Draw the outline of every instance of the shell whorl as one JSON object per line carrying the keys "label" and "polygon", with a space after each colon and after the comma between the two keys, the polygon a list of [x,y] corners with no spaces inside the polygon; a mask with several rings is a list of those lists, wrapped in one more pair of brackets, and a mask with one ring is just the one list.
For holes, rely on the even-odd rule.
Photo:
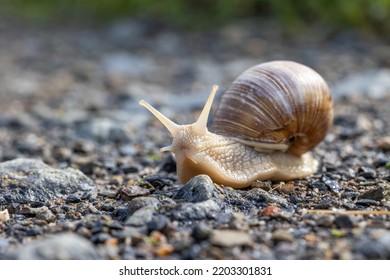
{"label": "shell whorl", "polygon": [[327,84],[319,74],[310,68],[299,63],[288,61],[274,61],[260,64],[248,69],[239,76],[224,93],[215,114],[212,124],[212,132],[230,137],[252,146],[260,150],[285,150],[292,155],[299,156],[312,149],[323,140],[331,124],[333,116],[332,99]]}

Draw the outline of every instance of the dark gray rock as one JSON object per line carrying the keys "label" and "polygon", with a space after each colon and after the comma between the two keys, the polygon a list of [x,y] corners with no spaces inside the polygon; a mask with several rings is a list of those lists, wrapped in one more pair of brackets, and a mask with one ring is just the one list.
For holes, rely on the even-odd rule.
{"label": "dark gray rock", "polygon": [[154,187],[159,188],[163,188],[163,187],[172,185],[176,180],[176,178],[171,176],[164,176],[157,174],[151,174],[153,175],[148,175],[142,178],[142,180],[150,184]]}
{"label": "dark gray rock", "polygon": [[78,170],[72,168],[62,169],[55,169],[38,160],[32,159],[21,158],[1,163],[0,164],[0,205],[4,205],[14,203],[27,203],[39,201],[44,202],[49,202],[50,200],[58,198],[66,194],[71,194],[81,190],[82,191],[94,189],[96,187],[91,179]]}
{"label": "dark gray rock", "polygon": [[318,181],[311,181],[308,183],[308,187],[312,189],[318,189],[319,192],[324,193],[328,191],[328,188],[324,182]]}
{"label": "dark gray rock", "polygon": [[212,227],[203,222],[200,222],[193,227],[192,232],[192,237],[196,239],[197,240],[206,240],[212,231],[213,230]]}
{"label": "dark gray rock", "polygon": [[35,260],[78,260],[99,259],[98,253],[92,244],[87,240],[74,233],[61,233],[61,234],[46,236],[41,239],[30,244],[25,245],[10,253],[6,254],[1,258],[6,259]]}
{"label": "dark gray rock", "polygon": [[52,222],[56,220],[56,216],[45,206],[38,208],[36,208],[35,213],[37,219],[44,220],[48,222]]}
{"label": "dark gray rock", "polygon": [[125,221],[125,225],[138,227],[147,225],[151,220],[155,211],[155,206],[153,205],[148,205],[137,210]]}
{"label": "dark gray rock", "polygon": [[79,196],[75,194],[73,194],[69,195],[66,199],[66,203],[76,203],[81,202],[81,200],[80,196]]}
{"label": "dark gray rock", "polygon": [[336,217],[334,223],[340,228],[353,228],[356,222],[355,221],[351,216],[343,215]]}
{"label": "dark gray rock", "polygon": [[385,188],[382,186],[380,186],[366,191],[359,195],[360,200],[361,199],[368,199],[377,201],[381,201],[385,196]]}
{"label": "dark gray rock", "polygon": [[379,202],[375,200],[363,198],[362,199],[358,199],[355,203],[358,205],[367,206],[375,205],[379,205]]}
{"label": "dark gray rock", "polygon": [[177,193],[173,199],[182,199],[188,202],[200,202],[204,201],[218,197],[218,193],[212,181],[208,175],[199,175],[194,177],[183,186]]}
{"label": "dark gray rock", "polygon": [[336,193],[340,192],[342,188],[338,182],[338,181],[330,179],[330,178],[326,176],[322,176],[322,182],[328,187],[330,191]]}
{"label": "dark gray rock", "polygon": [[155,231],[153,230],[160,231],[161,231],[168,226],[171,222],[169,218],[164,215],[154,215],[150,221],[148,222],[147,227],[149,231]]}
{"label": "dark gray rock", "polygon": [[159,205],[160,204],[158,199],[154,197],[149,196],[147,197],[137,197],[131,200],[128,205],[128,215],[132,215],[137,210],[146,206],[154,206],[156,209]]}
{"label": "dark gray rock", "polygon": [[210,218],[214,219],[220,212],[221,208],[219,204],[213,200],[206,200],[206,201],[195,203],[184,203],[179,205],[172,213],[174,219],[179,220],[199,220],[203,219]]}
{"label": "dark gray rock", "polygon": [[375,179],[376,177],[376,173],[374,169],[368,167],[362,166],[358,169],[357,175],[365,178],[366,179]]}
{"label": "dark gray rock", "polygon": [[120,195],[122,199],[126,200],[130,200],[136,198],[136,197],[145,196],[151,193],[150,192],[147,188],[146,188],[135,185],[127,185],[129,186],[124,186],[120,191]]}

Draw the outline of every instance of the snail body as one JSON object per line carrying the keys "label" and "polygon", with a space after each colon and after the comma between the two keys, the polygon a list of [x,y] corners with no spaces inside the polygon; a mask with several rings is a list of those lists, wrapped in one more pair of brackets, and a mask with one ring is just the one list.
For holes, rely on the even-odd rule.
{"label": "snail body", "polygon": [[172,151],[176,156],[178,181],[184,183],[197,174],[207,174],[216,183],[238,188],[246,187],[256,180],[288,180],[307,176],[316,172],[319,164],[309,151],[324,139],[333,117],[332,99],[325,81],[317,72],[301,64],[289,61],[274,61],[254,66],[243,72],[223,94],[211,126],[212,132],[208,131],[207,124],[212,103],[218,87],[214,86],[197,122],[187,125],[177,125],[144,101],[139,102],[159,119],[172,135],[173,139],[172,145],[161,149],[161,151]]}

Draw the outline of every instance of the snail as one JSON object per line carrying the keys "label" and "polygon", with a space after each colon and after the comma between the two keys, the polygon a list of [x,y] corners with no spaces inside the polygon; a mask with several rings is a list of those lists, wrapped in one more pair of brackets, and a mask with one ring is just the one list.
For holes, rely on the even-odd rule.
{"label": "snail", "polygon": [[177,166],[177,175],[180,183],[185,183],[195,175],[206,174],[216,183],[237,188],[247,187],[257,180],[285,181],[305,177],[317,172],[320,163],[309,152],[324,139],[333,119],[332,99],[328,86],[322,77],[311,68],[293,61],[272,61],[253,66],[242,73],[223,94],[211,125],[211,133],[207,127],[209,114],[218,86],[214,86],[199,117],[195,123],[187,125],[178,125],[170,120],[142,99],[139,104],[145,107],[164,125],[173,137],[172,145],[162,148],[160,152],[171,151],[175,155]]}

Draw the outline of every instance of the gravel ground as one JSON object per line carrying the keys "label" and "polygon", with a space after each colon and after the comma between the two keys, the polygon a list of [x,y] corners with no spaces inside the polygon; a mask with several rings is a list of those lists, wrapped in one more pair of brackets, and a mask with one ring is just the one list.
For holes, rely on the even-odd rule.
{"label": "gravel ground", "polygon": [[[390,48],[386,42],[353,33],[345,33],[324,37],[319,31],[306,38],[291,38],[271,24],[265,22],[261,29],[248,21],[204,33],[188,33],[138,20],[117,22],[105,27],[55,26],[32,27],[18,23],[0,22],[0,144],[0,259],[390,259],[390,123]],[[226,88],[237,75],[250,66],[273,59],[286,59],[298,61],[313,67],[329,81],[335,100],[335,117],[334,124],[326,139],[313,151],[322,164],[319,172],[305,179],[286,182],[256,182],[251,187],[240,190],[214,185],[208,176],[197,176],[183,186],[177,182],[174,159],[168,154],[161,154],[158,149],[171,143],[170,137],[163,127],[138,105],[138,99],[145,98],[178,123],[190,123],[195,119],[213,84]]]}

